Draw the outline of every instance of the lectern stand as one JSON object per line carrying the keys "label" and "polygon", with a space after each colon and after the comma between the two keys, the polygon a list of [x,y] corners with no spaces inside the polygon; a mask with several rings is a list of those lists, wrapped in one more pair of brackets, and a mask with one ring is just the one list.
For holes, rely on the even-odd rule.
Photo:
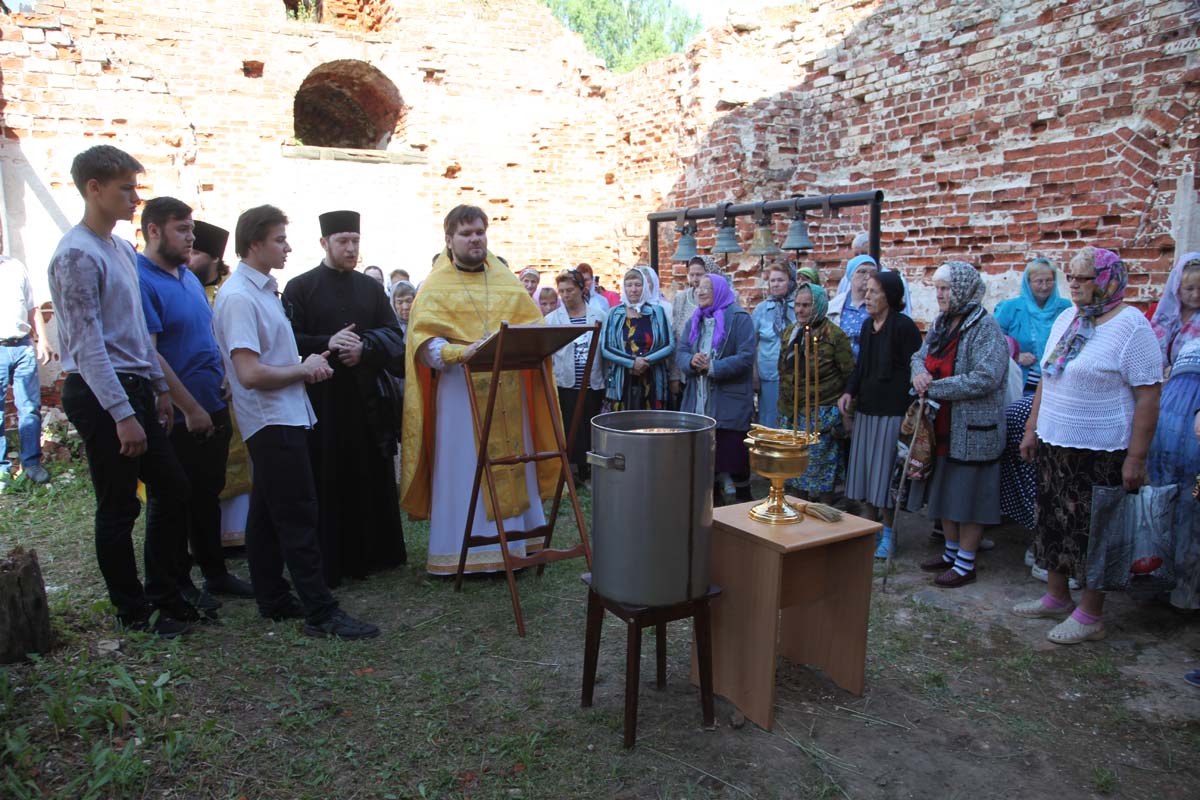
{"label": "lectern stand", "polygon": [[[477,441],[477,461],[455,584],[456,590],[461,590],[468,550],[472,547],[499,544],[511,597],[518,633],[524,637],[525,629],[514,573],[515,569],[537,565],[539,576],[547,563],[583,556],[590,571],[591,555],[587,532],[570,468],[569,449],[577,434],[584,406],[582,399],[576,405],[569,431],[564,436],[564,424],[554,391],[549,359],[555,352],[590,331],[592,335],[584,375],[590,376],[600,337],[600,324],[585,326],[510,325],[502,321],[498,332],[485,341],[471,358],[463,362],[474,429]],[[541,391],[550,410],[556,450],[515,453],[492,457],[488,447],[501,373],[514,371],[529,373],[533,380],[524,384],[532,392]],[[529,530],[505,531],[493,468],[554,460],[561,466],[548,523]],[[550,547],[564,485],[568,490],[581,542],[571,548],[554,550]],[[496,523],[496,535],[474,535],[472,531],[481,487],[486,487],[487,499]],[[489,369],[491,377],[486,405],[481,417],[472,377]],[[541,539],[542,550],[529,555],[519,556],[509,553],[509,542]],[[531,503],[541,502],[539,493],[529,498]]]}

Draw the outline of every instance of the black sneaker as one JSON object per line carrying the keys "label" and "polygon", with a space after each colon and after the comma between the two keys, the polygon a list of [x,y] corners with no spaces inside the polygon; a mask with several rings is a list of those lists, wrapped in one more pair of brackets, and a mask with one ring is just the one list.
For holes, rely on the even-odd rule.
{"label": "black sneaker", "polygon": [[206,612],[219,610],[223,604],[208,592],[200,589],[193,585],[181,587],[180,592],[183,599],[198,610],[202,612]]}
{"label": "black sneaker", "polygon": [[192,626],[157,611],[153,613],[147,611],[131,617],[118,617],[119,626],[122,630],[150,633],[164,639],[172,639],[192,632]]}
{"label": "black sneaker", "polygon": [[276,622],[304,618],[305,614],[304,610],[298,599],[294,596],[289,594],[284,601],[270,608],[264,609],[260,608],[260,615],[265,618],[269,619]]}
{"label": "black sneaker", "polygon": [[303,628],[303,633],[308,636],[322,638],[330,637],[342,639],[361,639],[378,637],[380,630],[376,625],[360,621],[350,616],[338,608],[326,621],[319,623],[306,622]]}
{"label": "black sneaker", "polygon": [[251,598],[256,597],[251,583],[243,580],[232,573],[227,573],[216,580],[205,580],[205,590],[212,595],[220,595],[237,598]]}

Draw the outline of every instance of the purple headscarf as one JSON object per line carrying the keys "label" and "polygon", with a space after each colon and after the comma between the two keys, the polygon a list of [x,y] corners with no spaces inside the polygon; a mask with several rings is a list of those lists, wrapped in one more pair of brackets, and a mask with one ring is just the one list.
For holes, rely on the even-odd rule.
{"label": "purple headscarf", "polygon": [[713,302],[706,307],[697,307],[692,316],[689,331],[689,341],[693,346],[698,343],[703,319],[708,318],[714,319],[714,329],[711,347],[715,350],[725,339],[724,317],[723,310],[736,303],[736,296],[725,278],[718,274],[710,273],[700,280],[710,279],[713,289]]}

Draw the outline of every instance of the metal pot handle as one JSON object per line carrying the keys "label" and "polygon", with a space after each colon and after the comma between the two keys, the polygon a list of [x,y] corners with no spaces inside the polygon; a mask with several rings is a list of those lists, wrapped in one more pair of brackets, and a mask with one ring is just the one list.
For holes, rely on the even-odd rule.
{"label": "metal pot handle", "polygon": [[610,456],[603,455],[590,451],[586,453],[587,461],[590,465],[606,469],[611,469],[619,471],[624,471],[625,467],[625,456],[621,454]]}

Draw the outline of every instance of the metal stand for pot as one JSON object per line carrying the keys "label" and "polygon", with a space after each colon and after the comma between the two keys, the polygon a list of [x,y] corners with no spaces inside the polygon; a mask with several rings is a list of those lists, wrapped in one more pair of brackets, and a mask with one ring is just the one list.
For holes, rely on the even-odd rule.
{"label": "metal stand for pot", "polygon": [[[570,468],[569,452],[580,425],[584,404],[582,395],[576,405],[569,431],[564,436],[564,424],[553,386],[550,357],[561,348],[590,331],[592,336],[584,372],[585,380],[589,379],[599,343],[601,325],[597,323],[591,326],[510,325],[502,321],[498,332],[487,340],[464,365],[473,425],[477,440],[477,461],[455,584],[456,592],[461,590],[468,551],[471,547],[499,544],[519,635],[525,636],[525,627],[513,570],[536,565],[540,576],[548,563],[583,556],[590,570],[591,554],[587,532]],[[529,392],[541,391],[549,408],[557,450],[517,453],[496,457],[490,456],[488,447],[500,378],[502,372],[524,372],[530,379],[524,385]],[[522,465],[555,460],[561,465],[548,523],[528,530],[507,532],[504,526],[493,471],[496,467]],[[580,537],[580,543],[566,549],[551,549],[551,541],[565,484],[568,491]],[[480,490],[484,485],[496,525],[496,535],[473,535],[472,531]],[[482,420],[474,390],[473,376],[488,369],[491,377],[487,401]],[[540,541],[540,551],[524,556],[510,554],[508,543],[521,540]],[[535,496],[528,499],[532,503],[541,501]]]}

